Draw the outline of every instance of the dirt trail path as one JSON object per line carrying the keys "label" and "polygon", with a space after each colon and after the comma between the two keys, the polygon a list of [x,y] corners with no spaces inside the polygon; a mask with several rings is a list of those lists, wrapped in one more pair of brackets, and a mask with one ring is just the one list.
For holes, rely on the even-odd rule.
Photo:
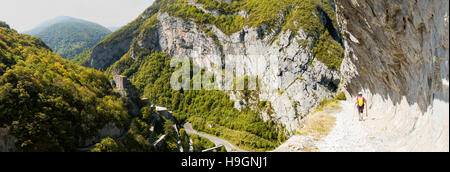
{"label": "dirt trail path", "polygon": [[343,109],[336,111],[332,111],[326,114],[336,118],[335,125],[327,135],[320,138],[307,135],[295,135],[274,151],[277,152],[371,152],[388,151],[389,145],[370,131],[369,127],[375,119],[373,116],[366,117],[364,121],[359,121],[356,110],[352,104],[348,102],[339,102],[339,106]]}
{"label": "dirt trail path", "polygon": [[332,131],[320,141],[316,145],[319,150],[323,152],[374,152],[387,151],[387,145],[380,139],[370,134],[365,125],[368,121],[373,120],[370,115],[364,119],[367,121],[359,121],[357,116],[357,112],[352,104],[348,102],[340,102],[340,106],[343,107],[341,111],[332,115],[336,117],[336,124]]}
{"label": "dirt trail path", "polygon": [[[332,111],[327,114],[336,118],[335,126],[331,130],[328,135],[319,138],[314,136],[296,135],[293,136],[283,144],[273,151],[270,152],[382,152],[389,151],[389,142],[385,141],[380,137],[375,134],[377,132],[370,132],[370,125],[373,125],[373,121],[377,121],[376,117],[369,114],[369,117],[365,117],[365,121],[359,121],[356,110],[353,104],[344,101],[339,103],[339,106],[343,109]],[[238,148],[227,141],[216,137],[196,132],[189,123],[184,126],[188,134],[194,134],[206,138],[219,145],[224,145],[229,150],[236,150],[239,152],[248,152]]]}

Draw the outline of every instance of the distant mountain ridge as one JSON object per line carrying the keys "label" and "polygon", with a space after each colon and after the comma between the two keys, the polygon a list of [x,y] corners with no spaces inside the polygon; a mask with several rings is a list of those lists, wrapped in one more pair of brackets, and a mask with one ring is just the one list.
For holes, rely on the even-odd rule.
{"label": "distant mountain ridge", "polygon": [[120,29],[122,27],[108,27],[108,28],[110,31],[114,32]]}
{"label": "distant mountain ridge", "polygon": [[71,60],[70,59],[86,50],[91,48],[111,33],[109,29],[98,24],[80,19],[65,16],[61,16],[47,21],[41,24],[35,28],[24,33],[41,38],[44,42],[50,46],[53,50],[64,58]]}
{"label": "distant mountain ridge", "polygon": [[66,16],[61,16],[45,21],[34,28],[30,30],[23,32],[25,34],[33,35],[37,34],[45,29],[50,26],[61,22],[64,22],[77,20],[77,19],[72,17]]}

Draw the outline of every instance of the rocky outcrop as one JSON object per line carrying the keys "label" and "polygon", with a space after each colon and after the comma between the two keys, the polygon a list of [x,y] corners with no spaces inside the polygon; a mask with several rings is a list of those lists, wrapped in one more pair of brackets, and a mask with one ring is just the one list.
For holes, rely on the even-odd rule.
{"label": "rocky outcrop", "polygon": [[[171,16],[167,12],[150,13],[151,9],[157,9],[155,4],[136,20],[148,20],[140,28],[133,32],[140,34],[126,36],[120,41],[109,45],[106,40],[93,49],[88,66],[103,70],[119,59],[120,54],[137,60],[146,51],[156,51],[163,52],[173,57],[189,57],[195,64],[209,72],[218,72],[217,68],[223,70],[225,62],[231,62],[235,65],[247,67],[246,76],[259,77],[260,90],[255,94],[255,98],[261,101],[270,101],[273,109],[272,113],[260,112],[263,119],[277,122],[293,133],[300,128],[303,118],[315,109],[323,99],[332,97],[341,82],[341,78],[338,71],[331,70],[312,55],[312,48],[310,43],[316,40],[316,36],[307,34],[301,29],[295,32],[290,30],[282,31],[283,19],[285,14],[281,14],[273,29],[269,29],[266,25],[255,28],[244,27],[242,30],[230,35],[224,33],[214,25],[201,25],[194,22]],[[237,91],[228,91],[238,106],[244,98]],[[197,4],[193,1],[189,1],[190,4],[212,15],[221,15],[215,12],[203,9],[201,4]],[[257,106],[257,102],[244,102],[245,106]],[[122,73],[116,71],[112,68],[113,73]],[[156,14],[156,20],[151,14]],[[117,49],[121,53],[114,53]],[[150,24],[156,21],[155,26]],[[253,71],[248,69],[259,68]],[[109,38],[114,38],[115,33]],[[229,4],[232,0],[226,0]]]}
{"label": "rocky outcrop", "polygon": [[10,135],[9,131],[10,131],[9,127],[5,127],[7,128],[0,128],[0,152],[12,152],[16,151],[16,147],[15,144],[17,140],[14,136]]}
{"label": "rocky outcrop", "polygon": [[[340,81],[339,73],[331,70],[319,61],[315,61],[309,49],[301,47],[305,41],[312,41],[302,30],[298,30],[299,34],[295,35],[290,31],[283,32],[279,35],[277,40],[272,44],[270,40],[275,37],[275,34],[267,36],[263,39],[260,38],[260,33],[258,28],[247,28],[237,33],[228,36],[214,26],[211,26],[213,35],[217,36],[216,41],[205,33],[194,23],[187,23],[180,19],[171,16],[166,13],[163,13],[157,16],[160,23],[158,27],[159,37],[159,45],[162,51],[172,56],[181,56],[190,57],[195,63],[208,71],[213,71],[221,66],[224,62],[229,61],[238,66],[256,67],[260,69],[255,71],[247,71],[249,76],[259,76],[261,89],[257,96],[262,101],[271,101],[274,110],[274,114],[269,114],[263,119],[272,119],[284,125],[290,131],[294,131],[298,129],[304,116],[310,113],[323,98],[332,97]],[[238,96],[236,100],[237,105],[242,98]],[[275,59],[276,63],[270,63]],[[279,90],[270,88],[279,88]]]}
{"label": "rocky outcrop", "polygon": [[359,91],[363,91],[369,100],[369,109],[374,113],[381,113],[382,119],[376,129],[389,140],[397,145],[393,150],[410,151],[449,151],[449,89],[448,85],[449,77],[449,23],[448,19],[449,1],[404,0],[390,1],[367,0],[361,1],[351,0],[336,0],[338,18],[345,40],[346,53],[341,72],[345,80],[344,86],[347,91],[348,97],[355,96]]}
{"label": "rocky outcrop", "polygon": [[[246,27],[229,36],[213,25],[197,23],[172,16],[165,12],[158,11],[158,5],[152,6],[130,25],[131,32],[116,39],[103,41],[94,49],[88,62],[90,67],[105,69],[122,57],[130,57],[136,61],[144,54],[153,51],[163,52],[173,57],[189,57],[194,63],[209,72],[216,72],[224,67],[224,62],[232,62],[236,65],[259,69],[246,71],[248,76],[258,76],[260,89],[254,96],[258,100],[271,102],[271,113],[261,112],[261,117],[266,120],[273,120],[285,126],[289,131],[294,132],[301,127],[303,118],[315,109],[323,99],[333,97],[338,90],[343,90],[349,98],[362,91],[369,101],[369,109],[375,113],[382,112],[380,123],[375,130],[397,145],[393,150],[429,150],[433,151],[448,150],[449,133],[448,120],[449,79],[448,66],[449,40],[448,1],[403,0],[389,1],[365,0],[335,0],[337,17],[340,28],[331,28],[330,19],[319,12],[314,16],[319,17],[335,40],[345,46],[345,58],[339,71],[331,70],[312,55],[311,45],[317,38],[306,33],[301,29],[294,31],[281,29],[285,16],[280,14],[271,31],[265,24],[255,28]],[[243,95],[237,91],[227,91],[239,110],[243,106],[252,106],[255,102],[243,102]],[[188,4],[214,16],[222,15],[216,11],[204,9],[201,5],[192,0]],[[239,16],[248,17],[245,11],[240,11]],[[110,38],[115,38],[123,30],[113,34]],[[342,32],[343,39],[337,32]],[[224,0],[229,3],[233,0]]]}
{"label": "rocky outcrop", "polygon": [[124,98],[124,99],[128,104],[128,108],[129,112],[133,117],[137,117],[139,115],[140,109],[141,101],[139,93],[137,89],[134,85],[132,85],[128,78],[124,76],[117,75],[112,78],[114,79],[110,81],[112,86],[115,88],[115,91],[118,96]]}
{"label": "rocky outcrop", "polygon": [[115,42],[110,44],[105,44],[101,43],[94,48],[92,54],[93,56],[87,60],[84,65],[90,67],[103,70],[106,70],[108,66],[112,65],[115,61],[119,60],[128,50],[130,46],[133,39],[129,38],[127,39],[119,42]]}
{"label": "rocky outcrop", "polygon": [[[201,67],[207,71],[214,72],[223,67],[225,61],[231,61],[236,65],[250,67],[256,66],[262,70],[251,71],[247,70],[247,75],[259,77],[261,88],[256,97],[263,101],[271,101],[274,110],[274,114],[267,114],[262,117],[267,120],[271,119],[283,125],[290,131],[295,132],[299,127],[303,118],[315,108],[322,99],[333,96],[340,81],[339,73],[331,70],[319,61],[314,60],[310,49],[302,47],[303,43],[315,38],[307,36],[301,29],[294,35],[292,31],[281,32],[278,36],[274,32],[261,39],[261,28],[245,28],[241,31],[228,36],[211,24],[211,33],[207,34],[200,26],[192,22],[188,22],[161,12],[157,17],[158,23],[154,32],[141,32],[129,53],[131,57],[139,53],[134,50],[155,49],[164,52],[173,57],[190,57],[196,65]],[[236,103],[241,101],[243,97],[235,96]],[[230,91],[231,96],[237,94]],[[277,36],[277,41],[271,41]],[[270,63],[275,59],[276,63]],[[276,87],[281,89],[270,89]]]}
{"label": "rocky outcrop", "polygon": [[122,136],[126,131],[123,129],[118,128],[114,123],[107,123],[103,128],[99,130],[96,136],[83,141],[84,142],[80,142],[79,146],[82,147],[86,147],[91,146],[95,144],[100,142],[103,139],[108,137],[117,139],[118,138]]}

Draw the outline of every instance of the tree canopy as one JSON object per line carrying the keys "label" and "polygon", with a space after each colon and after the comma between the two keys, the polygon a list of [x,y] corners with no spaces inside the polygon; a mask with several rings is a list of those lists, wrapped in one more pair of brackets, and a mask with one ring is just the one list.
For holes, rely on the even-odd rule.
{"label": "tree canopy", "polygon": [[78,19],[70,18],[66,18],[62,19],[58,18],[53,22],[49,22],[49,24],[41,26],[34,30],[27,32],[32,35],[40,38],[48,45],[58,54],[65,58],[70,60],[79,54],[93,47],[98,43],[108,36],[111,32],[110,30],[100,25],[90,22]]}
{"label": "tree canopy", "polygon": [[99,130],[107,124],[112,123],[121,128],[128,124],[129,118],[125,105],[115,94],[109,82],[109,76],[99,71],[82,67],[66,60],[54,53],[38,38],[18,33],[14,30],[0,26],[0,128],[11,127],[10,133],[17,138],[16,148],[20,151],[72,151],[81,143],[96,136]]}

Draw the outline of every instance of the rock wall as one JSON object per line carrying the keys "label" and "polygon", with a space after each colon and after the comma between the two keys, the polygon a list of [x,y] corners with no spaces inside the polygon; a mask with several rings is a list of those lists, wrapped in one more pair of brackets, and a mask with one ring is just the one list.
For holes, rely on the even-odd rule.
{"label": "rock wall", "polygon": [[140,106],[143,104],[138,91],[136,87],[129,81],[127,77],[118,75],[117,75],[112,78],[114,79],[110,81],[113,88],[115,88],[116,95],[125,99],[122,100],[128,102],[128,110],[130,114],[134,117],[138,116],[140,112]]}
{"label": "rock wall", "polygon": [[122,136],[122,135],[127,132],[123,129],[118,128],[114,123],[108,123],[101,129],[100,129],[95,137],[87,139],[87,140],[80,141],[79,145],[80,147],[84,147],[91,146],[97,143],[101,142],[102,139],[109,137],[117,139],[118,138]]}
{"label": "rock wall", "polygon": [[[157,14],[155,26],[129,28],[134,29],[131,35],[122,35],[117,42],[104,41],[94,48],[86,66],[101,69],[105,69],[118,60],[121,56],[131,57],[136,60],[143,54],[153,51],[163,52],[173,57],[190,57],[194,63],[209,72],[216,72],[224,67],[224,62],[231,62],[238,66],[244,66],[248,76],[259,76],[260,91],[253,97],[262,101],[271,101],[273,113],[262,112],[261,115],[263,119],[277,122],[293,133],[301,127],[302,120],[312,111],[316,108],[323,99],[333,97],[336,93],[336,88],[342,82],[338,71],[332,71],[327,66],[315,59],[312,53],[312,42],[318,39],[316,35],[308,35],[301,29],[295,32],[290,30],[282,31],[285,15],[281,13],[278,20],[271,30],[266,24],[256,28],[244,27],[242,30],[230,35],[224,33],[214,25],[204,24],[198,24],[194,22],[171,16],[167,13],[161,11],[157,12],[151,10],[156,8],[156,4],[141,15],[136,21],[143,23],[154,23],[153,14]],[[238,110],[243,99],[239,92],[233,91],[226,91],[235,102]],[[208,11],[194,1],[190,0],[188,3],[193,6],[215,16],[220,15],[216,10]],[[258,102],[244,102],[245,106],[257,106]],[[114,74],[123,73],[118,69],[110,69]],[[115,35],[120,35],[119,31],[109,36],[113,39]],[[246,16],[246,12],[242,11],[238,15]],[[254,71],[247,70],[257,68],[259,69]],[[224,0],[228,3],[233,0]],[[139,25],[135,23],[128,26]],[[323,18],[322,14],[316,15]]]}
{"label": "rock wall", "polygon": [[[247,71],[249,76],[258,76],[260,81],[260,91],[256,97],[263,101],[270,101],[274,110],[274,114],[264,114],[263,119],[271,119],[280,123],[293,133],[300,128],[303,118],[313,110],[323,99],[332,97],[336,93],[335,87],[339,85],[341,79],[338,71],[332,71],[322,63],[314,59],[309,49],[302,47],[303,43],[315,38],[308,37],[301,28],[295,36],[292,31],[280,32],[277,41],[271,42],[277,33],[269,33],[261,40],[260,28],[245,28],[241,31],[228,36],[213,25],[210,26],[213,37],[204,32],[198,25],[192,22],[186,22],[181,19],[173,17],[166,13],[162,13],[157,16],[159,23],[156,30],[158,37],[158,45],[147,45],[145,39],[140,41],[140,47],[135,49],[143,49],[155,47],[159,47],[161,51],[171,56],[181,56],[191,58],[197,66],[201,66],[204,70],[216,72],[216,69],[221,69],[225,61],[230,61],[239,66],[251,67],[257,67],[262,70]],[[242,100],[239,96],[231,96],[235,98],[237,105]],[[145,36],[139,35],[143,38],[153,38],[153,36]],[[278,90],[269,89],[274,87],[281,87]],[[271,63],[274,57],[277,63]],[[238,94],[231,91],[230,95]]]}
{"label": "rock wall", "polygon": [[12,152],[16,151],[16,147],[15,144],[17,140],[15,137],[9,134],[9,127],[5,127],[7,128],[0,128],[0,152]]}
{"label": "rock wall", "polygon": [[382,119],[379,124],[374,124],[374,131],[378,131],[380,136],[385,136],[387,140],[395,145],[391,150],[398,151],[449,151],[449,145],[449,63],[449,23],[448,19],[449,1],[435,0],[385,0],[336,0],[338,20],[344,36],[344,43],[346,48],[345,59],[342,65],[341,72],[345,80],[344,84],[348,97],[355,96],[360,91],[364,92],[369,101],[370,112]]}
{"label": "rock wall", "polygon": [[[114,62],[114,61],[119,60],[122,55],[128,51],[129,46],[130,46],[133,39],[131,38],[130,38],[120,42],[115,42],[110,44],[104,45],[106,44],[101,43],[94,48],[92,54],[94,55],[83,65],[90,67],[91,67],[102,70],[106,70],[106,68]],[[108,57],[113,57],[114,59],[113,61],[111,58]],[[91,59],[96,59],[95,61]],[[109,58],[104,58],[107,57]]]}

